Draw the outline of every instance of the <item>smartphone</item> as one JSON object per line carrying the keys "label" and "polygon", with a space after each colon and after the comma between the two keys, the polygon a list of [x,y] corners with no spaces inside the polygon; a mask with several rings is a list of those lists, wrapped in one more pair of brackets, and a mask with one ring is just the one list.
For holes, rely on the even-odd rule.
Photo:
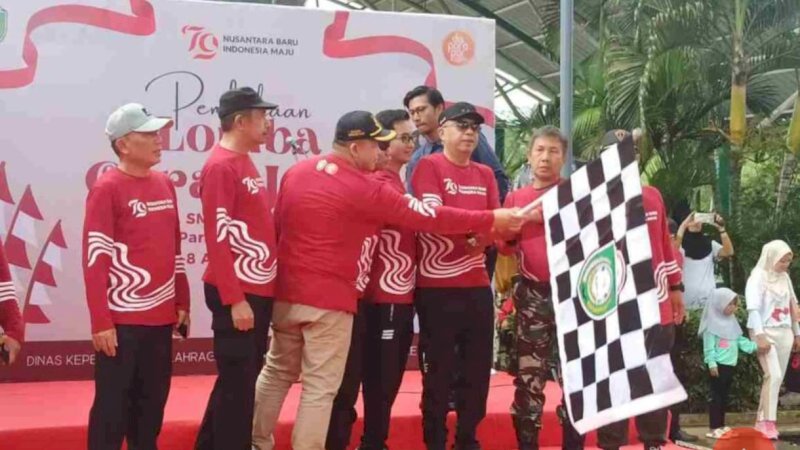
{"label": "smartphone", "polygon": [[188,334],[188,327],[186,323],[184,323],[177,328],[177,332],[185,339],[187,338]]}
{"label": "smartphone", "polygon": [[716,214],[714,213],[695,213],[694,216],[694,220],[701,223],[708,224],[714,224],[715,222]]}

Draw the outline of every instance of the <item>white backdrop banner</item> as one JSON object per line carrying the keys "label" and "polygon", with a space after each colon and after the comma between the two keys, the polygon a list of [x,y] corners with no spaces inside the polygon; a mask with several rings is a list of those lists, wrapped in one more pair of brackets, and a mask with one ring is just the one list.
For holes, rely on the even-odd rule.
{"label": "white backdrop banner", "polygon": [[348,110],[402,108],[402,95],[417,84],[440,87],[448,101],[472,101],[489,118],[486,136],[493,140],[494,22],[490,20],[416,14],[339,11],[232,3],[156,0],[15,0],[0,2],[0,234],[10,260],[25,321],[27,342],[21,362],[12,370],[0,370],[0,379],[35,379],[78,378],[90,375],[93,358],[88,344],[90,329],[81,271],[81,234],[85,196],[97,176],[114,164],[115,158],[103,131],[108,114],[126,102],[142,102],[152,114],[172,117],[175,125],[162,133],[165,151],[158,169],[169,174],[177,190],[183,230],[183,245],[192,292],[192,339],[176,346],[176,373],[194,372],[191,363],[210,367],[210,316],[204,304],[201,279],[206,255],[197,180],[208,151],[220,134],[216,108],[220,94],[232,87],[250,86],[260,91],[265,99],[281,106],[273,112],[274,126],[268,142],[253,156],[273,199],[282,174],[298,160],[329,151],[336,119]]}

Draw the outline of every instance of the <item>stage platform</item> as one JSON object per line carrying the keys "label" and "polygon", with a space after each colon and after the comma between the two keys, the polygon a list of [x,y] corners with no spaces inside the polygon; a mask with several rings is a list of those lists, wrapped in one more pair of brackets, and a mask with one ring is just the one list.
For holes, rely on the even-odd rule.
{"label": "stage platform", "polygon": [[[89,380],[63,382],[12,383],[0,384],[0,450],[39,450],[51,448],[61,450],[84,450],[86,446],[86,424],[93,396],[93,383]],[[210,376],[180,376],[174,378],[165,416],[165,421],[159,444],[160,450],[191,450],[214,378]],[[516,448],[513,428],[509,413],[509,406],[513,397],[513,379],[505,374],[497,374],[492,376],[486,417],[479,429],[479,436],[484,450],[511,450]],[[389,447],[393,450],[423,450],[420,409],[421,379],[419,371],[407,371],[394,410]],[[546,390],[547,399],[543,430],[540,441],[541,447],[559,447],[561,443],[561,431],[554,411],[561,394],[557,385],[549,383]],[[289,450],[291,430],[300,394],[300,385],[295,385],[291,390],[283,409],[276,435],[277,450]],[[352,449],[356,446],[361,434],[362,423],[360,419],[354,430]],[[454,428],[455,416],[451,414],[449,419],[451,434]],[[596,445],[593,433],[587,442],[587,446]]]}

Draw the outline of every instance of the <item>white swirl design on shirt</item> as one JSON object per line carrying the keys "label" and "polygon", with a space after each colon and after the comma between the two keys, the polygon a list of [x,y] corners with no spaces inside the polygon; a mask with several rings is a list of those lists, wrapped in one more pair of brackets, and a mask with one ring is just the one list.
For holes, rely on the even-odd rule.
{"label": "white swirl design on shirt", "polygon": [[358,261],[358,270],[359,270],[356,281],[356,288],[358,291],[363,293],[368,284],[374,251],[376,245],[378,240],[377,236],[373,235],[366,238],[362,243],[361,254]]}
{"label": "white swirl design on shirt", "polygon": [[396,295],[403,295],[412,291],[415,286],[415,279],[416,267],[410,256],[404,253],[400,249],[400,244],[403,237],[399,231],[386,229],[382,230],[378,248],[378,256],[384,267],[379,279],[379,286],[385,293]]}
{"label": "white swirl design on shirt", "polygon": [[234,263],[234,270],[239,279],[251,284],[266,284],[275,279],[277,272],[277,261],[273,260],[272,265],[265,267],[270,257],[270,252],[266,244],[254,239],[249,235],[248,226],[245,222],[232,219],[225,208],[217,208],[216,224],[217,236],[217,242],[222,242],[227,239],[232,251],[236,256]]}
{"label": "white swirl design on shirt", "polygon": [[[142,311],[151,309],[175,297],[175,274],[161,286],[151,290],[147,293],[142,292],[151,284],[151,276],[149,272],[132,264],[128,258],[128,246],[122,243],[115,242],[108,236],[100,232],[90,231],[88,235],[88,267],[93,266],[99,257],[104,254],[111,258],[111,264],[109,268],[109,286],[107,290],[109,309],[122,312]],[[178,266],[176,260],[176,272]]]}

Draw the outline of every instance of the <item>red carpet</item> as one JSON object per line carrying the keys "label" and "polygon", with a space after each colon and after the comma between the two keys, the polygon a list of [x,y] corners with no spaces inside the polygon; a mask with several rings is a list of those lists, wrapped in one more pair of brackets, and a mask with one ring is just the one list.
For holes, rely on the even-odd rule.
{"label": "red carpet", "polygon": [[[93,396],[93,383],[88,381],[13,383],[0,384],[0,449],[31,450],[54,448],[61,450],[82,450],[86,448],[86,423]],[[209,376],[183,376],[173,378],[172,387],[166,410],[165,421],[159,443],[161,450],[190,450],[214,379]],[[513,396],[512,378],[504,374],[498,374],[492,377],[486,417],[479,428],[479,437],[485,450],[510,450],[516,448],[514,433],[508,410]],[[389,447],[394,450],[423,450],[419,404],[421,388],[420,372],[407,371],[394,410]],[[561,395],[557,386],[551,383],[546,387],[547,403],[540,443],[542,447],[560,446],[561,432],[555,413],[555,407]],[[276,435],[277,450],[289,450],[291,429],[299,398],[300,386],[295,384],[286,400]],[[353,448],[360,436],[362,424],[359,419],[354,431]],[[454,428],[455,416],[451,413],[449,420],[451,433]],[[592,434],[586,445],[594,445],[595,439]]]}

